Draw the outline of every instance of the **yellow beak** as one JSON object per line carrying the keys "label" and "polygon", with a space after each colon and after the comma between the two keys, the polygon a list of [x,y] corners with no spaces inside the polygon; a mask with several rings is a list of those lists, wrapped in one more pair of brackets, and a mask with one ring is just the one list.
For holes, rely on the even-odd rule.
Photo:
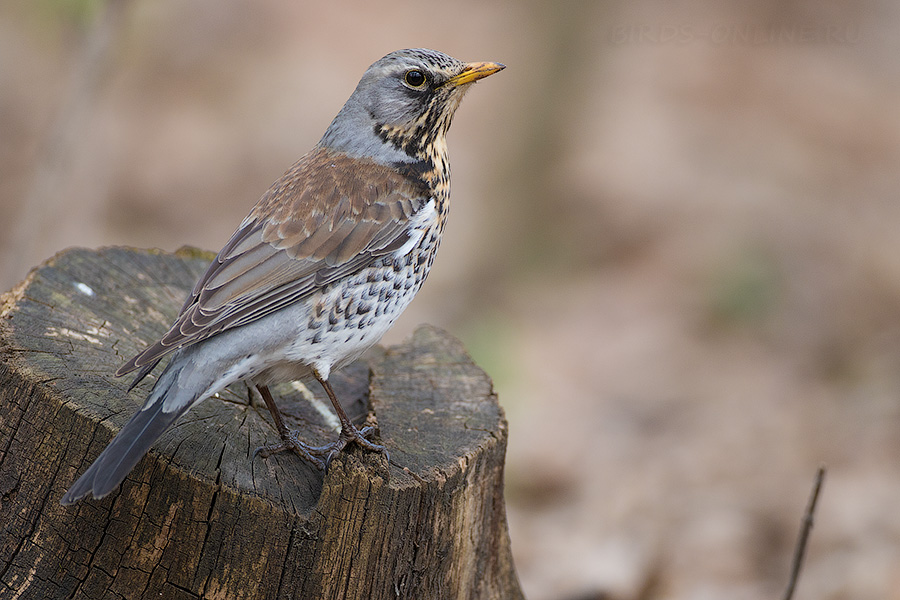
{"label": "yellow beak", "polygon": [[455,87],[471,83],[495,73],[505,68],[503,64],[491,62],[475,62],[467,64],[463,71],[446,81],[444,85]]}

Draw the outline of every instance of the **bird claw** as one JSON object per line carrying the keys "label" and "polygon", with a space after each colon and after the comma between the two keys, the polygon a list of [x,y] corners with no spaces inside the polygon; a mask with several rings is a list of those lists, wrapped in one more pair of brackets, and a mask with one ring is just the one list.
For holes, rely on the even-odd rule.
{"label": "bird claw", "polygon": [[355,427],[348,431],[345,427],[341,432],[339,438],[334,442],[321,446],[310,446],[300,440],[297,431],[288,431],[283,434],[281,443],[258,447],[253,454],[253,458],[260,455],[264,458],[283,451],[292,450],[305,460],[313,464],[320,470],[326,470],[335,456],[339,454],[348,444],[355,443],[369,451],[382,453],[389,460],[389,454],[385,446],[373,443],[366,438],[375,432],[375,427],[367,426],[360,430]]}
{"label": "bird claw", "polygon": [[307,445],[299,439],[297,431],[287,431],[282,437],[282,442],[258,447],[253,454],[252,459],[255,459],[257,455],[267,458],[282,451],[291,450],[298,454],[300,457],[316,466],[320,470],[326,469],[326,462],[319,458],[321,448]]}
{"label": "bird claw", "polygon": [[371,426],[367,426],[361,429],[351,426],[349,432],[346,427],[342,429],[338,440],[329,445],[320,447],[322,449],[329,449],[325,461],[326,470],[334,457],[338,455],[349,443],[356,443],[368,451],[381,453],[390,461],[389,454],[385,446],[373,443],[366,437],[375,433],[375,428]]}

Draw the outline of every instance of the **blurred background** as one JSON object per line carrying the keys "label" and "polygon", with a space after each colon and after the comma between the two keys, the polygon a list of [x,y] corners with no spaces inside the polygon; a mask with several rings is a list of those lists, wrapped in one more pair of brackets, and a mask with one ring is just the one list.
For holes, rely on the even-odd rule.
{"label": "blurred background", "polygon": [[513,549],[524,591],[530,600],[773,598],[783,591],[802,513],[818,464],[829,468],[797,599],[900,599],[900,58],[900,4],[887,0],[544,2],[534,0],[307,3],[293,0],[5,0],[0,11],[0,289],[9,289],[37,264],[65,247],[120,244],[173,250],[186,244],[217,250],[268,185],[315,143],[369,64],[395,48],[426,46],[469,60],[500,60],[510,68],[472,89],[449,132],[455,186],[451,221],[429,282],[385,342],[401,341],[420,322],[434,322],[460,337],[494,380],[510,423],[506,493]]}

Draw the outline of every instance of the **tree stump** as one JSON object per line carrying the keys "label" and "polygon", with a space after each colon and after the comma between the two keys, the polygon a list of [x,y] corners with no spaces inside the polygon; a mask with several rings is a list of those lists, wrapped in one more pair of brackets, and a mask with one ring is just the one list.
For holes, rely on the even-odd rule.
{"label": "tree stump", "polygon": [[[279,439],[266,410],[249,398],[246,385],[237,385],[195,407],[162,436],[119,488],[103,500],[86,499],[74,507],[62,507],[58,500],[138,408],[152,385],[152,377],[127,394],[128,381],[112,376],[119,365],[165,331],[212,256],[191,249],[170,253],[111,248],[65,251],[33,271],[23,283],[0,300],[0,598],[116,598],[483,599],[522,599],[511,556],[502,491],[507,426],[488,377],[469,359],[460,343],[438,329],[423,327],[404,345],[374,351],[332,378],[337,394],[358,423],[372,411],[392,460],[353,448],[335,459],[325,475],[289,452],[252,460],[254,448]],[[337,435],[323,390],[292,383],[272,389],[290,426],[301,428],[306,442],[321,444]]]}

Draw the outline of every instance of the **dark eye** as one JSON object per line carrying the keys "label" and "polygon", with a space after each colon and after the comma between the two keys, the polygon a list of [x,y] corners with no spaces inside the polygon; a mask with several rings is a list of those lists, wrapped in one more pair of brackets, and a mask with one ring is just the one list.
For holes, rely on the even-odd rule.
{"label": "dark eye", "polygon": [[426,82],[426,77],[420,70],[414,69],[406,72],[404,78],[405,82],[411,87],[415,88],[419,88],[423,86]]}

